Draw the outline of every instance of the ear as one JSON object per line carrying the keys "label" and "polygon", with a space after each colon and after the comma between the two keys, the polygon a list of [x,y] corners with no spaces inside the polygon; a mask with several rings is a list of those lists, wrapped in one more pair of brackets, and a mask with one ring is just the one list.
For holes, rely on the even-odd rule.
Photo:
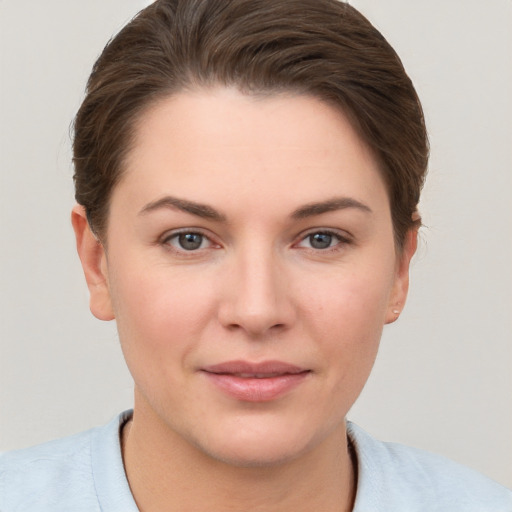
{"label": "ear", "polygon": [[385,323],[387,324],[392,323],[397,320],[405,304],[409,287],[409,270],[411,260],[415,253],[417,248],[418,231],[415,227],[408,232],[404,241],[404,245],[398,256],[396,269],[395,278],[389,300]]}
{"label": "ear", "polygon": [[102,244],[96,237],[92,231],[87,220],[85,210],[82,205],[77,205],[72,209],[71,219],[73,228],[75,233],[77,250],[79,255],[90,295],[90,309],[94,316],[101,320],[111,320],[115,318],[111,303],[111,299],[107,276],[107,263],[105,250]]}

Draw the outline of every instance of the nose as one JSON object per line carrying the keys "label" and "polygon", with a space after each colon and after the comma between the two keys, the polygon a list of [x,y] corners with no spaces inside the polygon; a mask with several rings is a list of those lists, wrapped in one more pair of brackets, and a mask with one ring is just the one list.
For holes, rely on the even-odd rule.
{"label": "nose", "polygon": [[272,252],[265,253],[248,250],[243,254],[236,256],[227,277],[222,285],[225,291],[222,302],[219,308],[219,319],[222,325],[231,330],[242,330],[251,338],[263,337],[271,333],[285,330],[291,326],[295,319],[295,311],[290,293],[290,287],[282,264]]}

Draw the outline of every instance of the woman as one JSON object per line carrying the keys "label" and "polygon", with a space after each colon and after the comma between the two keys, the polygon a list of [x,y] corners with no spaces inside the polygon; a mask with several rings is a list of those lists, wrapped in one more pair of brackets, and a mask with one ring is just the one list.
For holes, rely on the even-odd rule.
{"label": "woman", "polygon": [[105,427],[36,448],[4,456],[1,465],[0,510],[325,510],[512,510],[511,492],[454,463],[419,451],[378,442],[344,419],[371,372],[383,326],[398,319],[407,295],[409,262],[415,251],[420,218],[416,208],[427,165],[428,147],[421,107],[413,87],[393,49],[355,9],[333,0],[225,1],[169,0],[156,2],[143,11],[109,43],[93,68],[86,97],[76,117],[74,147],[76,198],[72,219],[94,315],[103,320],[116,319],[123,352],[135,383],[135,408]]}

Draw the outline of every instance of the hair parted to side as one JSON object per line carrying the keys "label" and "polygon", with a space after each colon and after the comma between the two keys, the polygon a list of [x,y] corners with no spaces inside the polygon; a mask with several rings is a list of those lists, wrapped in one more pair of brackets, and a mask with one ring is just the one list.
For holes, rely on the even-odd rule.
{"label": "hair parted to side", "polygon": [[86,96],[76,116],[74,124],[74,153],[76,201],[85,207],[91,228],[101,239],[105,236],[110,197],[123,172],[123,162],[133,143],[136,122],[145,111],[157,101],[180,91],[219,85],[236,87],[246,94],[278,94],[284,92],[312,95],[338,108],[345,113],[378,159],[389,193],[396,245],[400,249],[408,230],[420,224],[415,214],[428,163],[428,142],[421,105],[414,88],[398,56],[376,28],[353,7],[337,0],[158,0],[143,10],[109,42],[96,62],[87,85]]}

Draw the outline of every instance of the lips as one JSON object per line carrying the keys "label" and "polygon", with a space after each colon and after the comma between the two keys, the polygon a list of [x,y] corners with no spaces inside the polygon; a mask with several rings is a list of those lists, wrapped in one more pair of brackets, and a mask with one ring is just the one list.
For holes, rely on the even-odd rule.
{"label": "lips", "polygon": [[278,361],[266,361],[258,363],[252,363],[244,361],[230,361],[202,368],[201,371],[217,389],[235,399],[250,402],[267,402],[278,398],[286,394],[299,385],[308,377],[311,371],[294,365]]}

